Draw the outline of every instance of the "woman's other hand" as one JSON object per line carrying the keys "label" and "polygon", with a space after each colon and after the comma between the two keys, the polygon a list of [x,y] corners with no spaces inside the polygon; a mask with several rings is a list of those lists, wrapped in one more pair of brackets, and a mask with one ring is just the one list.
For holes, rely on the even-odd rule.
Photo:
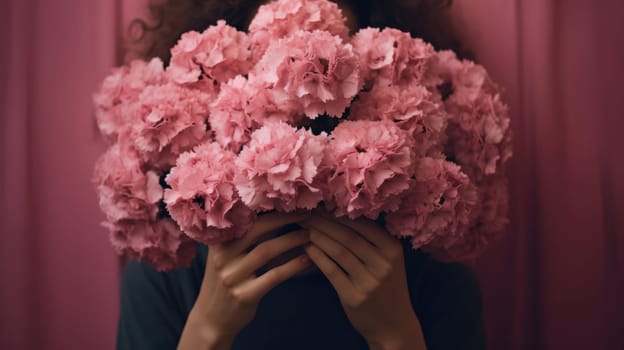
{"label": "woman's other hand", "polygon": [[399,240],[391,236],[380,226],[370,220],[350,220],[346,218],[337,219],[327,212],[319,211],[311,217],[299,224],[310,231],[311,244],[306,247],[307,254],[333,285],[336,290],[344,309],[351,323],[367,341],[371,349],[426,349],[419,321],[413,310],[409,295],[402,245]]}
{"label": "woman's other hand", "polygon": [[286,214],[274,212],[261,216],[247,234],[240,239],[214,246],[210,246],[204,276],[199,294],[195,304],[191,311],[179,342],[178,349],[229,349],[236,335],[253,319],[259,302],[266,293],[282,282],[305,270],[311,264],[305,253],[269,270],[259,276],[255,276],[257,271],[282,254],[294,248],[302,246],[309,242],[309,233],[305,230],[297,230],[262,242],[249,251],[258,240],[287,225],[306,219],[307,214]]}

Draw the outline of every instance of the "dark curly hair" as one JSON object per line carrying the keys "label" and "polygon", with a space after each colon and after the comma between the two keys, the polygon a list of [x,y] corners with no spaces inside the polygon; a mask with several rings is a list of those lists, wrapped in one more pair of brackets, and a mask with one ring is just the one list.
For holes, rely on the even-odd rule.
{"label": "dark curly hair", "polygon": [[[262,0],[149,0],[149,19],[136,19],[130,24],[128,36],[128,50],[135,56],[145,59],[159,56],[166,64],[170,58],[170,48],[174,46],[182,33],[192,30],[201,31],[213,24],[219,19],[225,19],[227,23],[241,30],[245,30],[261,4],[267,2]],[[446,10],[451,4],[452,0],[344,0],[353,10],[360,27],[393,27],[406,31],[431,43],[438,49],[453,49],[462,57],[468,56],[455,38]]]}

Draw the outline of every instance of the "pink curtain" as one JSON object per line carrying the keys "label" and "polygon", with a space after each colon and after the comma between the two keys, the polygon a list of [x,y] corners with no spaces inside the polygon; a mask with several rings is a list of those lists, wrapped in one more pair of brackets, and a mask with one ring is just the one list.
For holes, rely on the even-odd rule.
{"label": "pink curtain", "polygon": [[[476,265],[483,285],[490,349],[624,349],[624,238],[624,165],[618,152],[624,150],[623,124],[624,96],[622,91],[624,52],[619,37],[624,3],[616,0],[455,0],[454,17],[464,40],[507,91],[514,117],[515,157],[512,166],[512,223],[509,234],[495,245]],[[91,116],[90,95],[110,67],[120,60],[119,32],[140,9],[145,0],[57,0],[9,0],[0,2],[0,38],[4,49],[0,55],[0,276],[4,277],[0,292],[0,349],[111,349],[114,345],[118,297],[118,264],[99,223],[101,216],[90,180],[93,163],[103,147],[97,136]]]}
{"label": "pink curtain", "polygon": [[624,138],[618,133],[624,131],[624,95],[621,83],[624,79],[624,50],[621,39],[624,2],[616,0],[591,1],[587,0],[552,1],[538,0],[456,0],[454,15],[465,41],[507,90],[507,98],[512,106],[515,152],[512,168],[512,224],[507,237],[493,247],[477,264],[484,293],[491,349],[624,349],[624,182],[624,166],[620,153],[624,148]]}
{"label": "pink curtain", "polygon": [[115,63],[118,27],[121,10],[118,2],[109,0],[88,1],[76,0],[43,1],[39,0],[0,1],[0,35],[2,46],[0,57],[0,165],[0,273],[2,280],[0,291],[0,349],[113,349],[118,305],[118,259],[110,248],[106,234],[99,224],[102,219],[90,180],[94,160],[103,149],[94,127],[90,97],[97,84]]}

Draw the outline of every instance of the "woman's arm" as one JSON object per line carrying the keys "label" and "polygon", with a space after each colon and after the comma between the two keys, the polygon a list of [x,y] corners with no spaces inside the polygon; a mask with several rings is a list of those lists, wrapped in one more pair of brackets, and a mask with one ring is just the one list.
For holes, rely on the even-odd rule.
{"label": "woman's arm", "polygon": [[[282,227],[299,221],[306,216],[291,214],[270,213],[259,218],[250,231],[243,238],[219,245],[211,246],[205,266],[203,277],[197,276],[194,282],[191,278],[193,274],[185,271],[158,272],[146,264],[130,261],[124,270],[121,294],[121,311],[117,341],[117,350],[166,349],[229,349],[239,331],[253,319],[257,305],[263,295],[280,283],[307,268],[309,260],[298,257],[272,268],[258,277],[255,272],[282,253],[310,241],[306,232],[291,232],[262,242],[249,250],[260,238]],[[189,293],[195,293],[189,304]],[[196,290],[202,277],[198,296]],[[199,266],[194,266],[193,272],[197,272]],[[201,263],[195,259],[194,264]]]}
{"label": "woman's arm", "polygon": [[308,234],[303,230],[294,231],[262,242],[256,246],[248,253],[249,248],[261,238],[287,225],[295,223],[306,217],[301,215],[272,212],[259,217],[250,231],[240,239],[222,244],[211,246],[199,295],[188,319],[178,346],[178,350],[193,350],[197,349],[220,350],[230,349],[236,335],[254,318],[258,304],[264,295],[277,285],[303,271],[308,267],[309,259],[303,254],[269,270],[257,277],[255,272],[268,264],[275,258],[286,252],[309,242]]}

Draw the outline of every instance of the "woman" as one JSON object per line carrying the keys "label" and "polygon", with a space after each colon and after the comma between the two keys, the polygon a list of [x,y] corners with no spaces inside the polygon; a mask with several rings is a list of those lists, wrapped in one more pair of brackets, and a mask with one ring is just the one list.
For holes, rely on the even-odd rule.
{"label": "woman", "polygon": [[[479,349],[485,348],[479,287],[470,271],[462,264],[443,264],[412,248],[407,243],[390,236],[383,227],[372,221],[339,219],[321,209],[310,213],[271,213],[262,215],[244,238],[209,248],[204,246],[190,268],[164,273],[157,272],[148,266],[132,261],[126,266],[123,278],[121,310],[117,344],[118,349],[297,349]],[[243,30],[259,5],[258,1],[173,0],[151,7],[158,23],[155,27],[142,26],[147,32],[144,56],[159,56],[167,61],[168,51],[182,32],[193,29],[201,30],[221,18]],[[384,2],[380,1],[339,1],[353,30],[369,25],[399,27],[443,47],[450,45],[436,18],[437,1]]]}

